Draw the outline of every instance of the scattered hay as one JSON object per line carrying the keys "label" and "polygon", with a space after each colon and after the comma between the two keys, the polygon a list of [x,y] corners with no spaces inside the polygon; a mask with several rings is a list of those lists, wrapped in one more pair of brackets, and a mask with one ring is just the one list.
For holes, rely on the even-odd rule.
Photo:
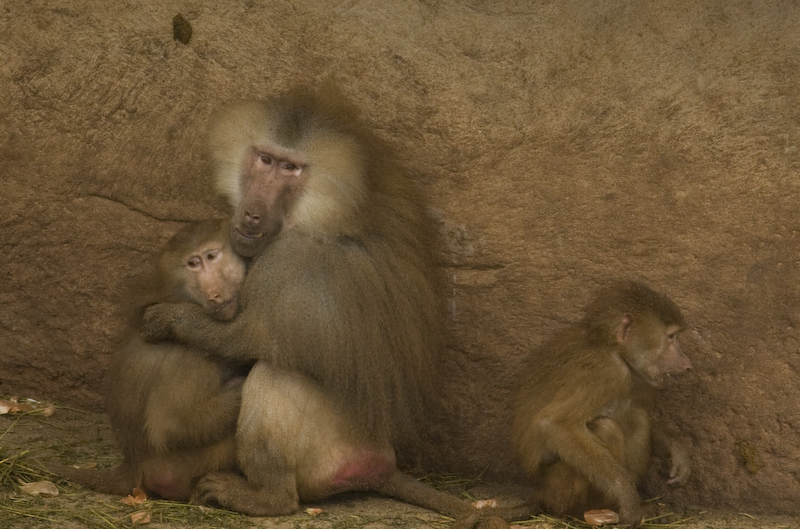
{"label": "scattered hay", "polygon": [[[306,506],[320,509],[312,516],[303,511],[293,516],[270,518],[250,518],[233,512],[168,501],[147,501],[138,505],[123,505],[118,497],[95,493],[54,477],[39,463],[55,458],[65,464],[97,462],[101,468],[113,466],[119,458],[106,420],[103,415],[59,406],[51,417],[26,413],[0,415],[0,529],[126,529],[137,527],[166,529],[191,527],[201,529],[344,529],[349,528],[382,529],[389,527],[408,529],[449,529],[453,520],[376,495],[343,494],[324,502]],[[800,521],[797,516],[760,515],[756,517],[745,513],[678,511],[646,520],[644,529],[767,529],[800,527]],[[506,494],[506,501],[519,499],[525,495],[476,479],[468,479],[454,474],[424,474],[417,472],[416,477],[439,489],[469,498],[468,490],[487,498]],[[515,524],[526,529],[590,529],[583,521],[539,515]],[[58,497],[28,495],[20,490],[19,481],[32,482],[50,479],[58,485]],[[143,520],[149,519],[148,523],[134,525],[131,515],[144,512]],[[667,510],[667,506],[656,497],[653,511]]]}
{"label": "scattered hay", "polygon": [[40,498],[19,494],[11,495],[0,502],[0,517],[5,528],[9,523],[13,528],[15,521],[22,528],[26,522],[37,521],[35,527],[68,527],[72,526],[93,529],[112,529],[145,524],[136,522],[138,513],[146,513],[147,523],[166,525],[173,524],[180,527],[245,529],[253,526],[251,521],[244,516],[220,509],[211,509],[198,506],[173,502],[149,501],[139,506],[130,506],[122,504],[115,498],[93,495],[84,491],[63,492],[58,498]]}
{"label": "scattered hay", "polygon": [[252,527],[251,520],[243,515],[229,511],[170,501],[146,501],[142,504],[132,506],[121,503],[118,498],[94,493],[62,480],[56,479],[60,493],[56,498],[40,497],[23,493],[19,483],[53,478],[27,450],[13,455],[5,455],[0,448],[0,526],[4,527],[83,527],[93,529],[110,529],[144,524],[135,522],[137,513],[145,512],[150,524],[173,524],[186,527],[243,529]]}
{"label": "scattered hay", "polygon": [[[182,527],[243,529],[253,527],[250,519],[242,515],[221,509],[212,509],[183,503],[163,501],[147,501],[142,505],[131,506],[120,503],[118,498],[89,491],[53,475],[44,468],[38,458],[44,455],[75,460],[84,460],[114,449],[107,439],[98,444],[99,435],[90,440],[69,440],[72,427],[61,427],[50,420],[24,413],[14,417],[0,433],[0,528],[66,528],[110,529],[134,526],[131,516],[144,511],[149,517],[149,524],[173,525]],[[61,444],[41,444],[45,439],[53,439],[52,434],[38,434],[27,439],[31,448],[8,447],[9,434],[24,417],[26,427],[41,420],[48,428],[63,431],[57,438],[67,439]],[[57,484],[59,492],[57,497],[38,496],[24,493],[20,484],[49,480]]]}
{"label": "scattered hay", "polygon": [[44,480],[49,478],[49,474],[34,459],[30,457],[28,450],[12,455],[6,455],[1,445],[0,447],[0,490],[18,488],[19,482],[32,482]]}

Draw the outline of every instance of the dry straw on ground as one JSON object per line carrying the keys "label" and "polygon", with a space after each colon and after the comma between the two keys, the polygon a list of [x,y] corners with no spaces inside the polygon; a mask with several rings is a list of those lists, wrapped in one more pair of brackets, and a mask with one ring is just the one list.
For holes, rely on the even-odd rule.
{"label": "dry straw on ground", "polygon": [[[445,517],[389,499],[367,494],[348,494],[311,506],[315,510],[303,511],[291,516],[272,518],[251,518],[224,510],[167,501],[122,502],[120,498],[88,491],[49,474],[39,462],[53,458],[68,464],[97,463],[100,468],[112,466],[117,458],[104,417],[100,414],[59,407],[52,416],[45,417],[35,410],[0,417],[0,529],[44,528],[75,529],[111,529],[137,526],[169,528],[193,527],[203,529],[221,528],[230,529],[282,528],[319,529],[395,527],[405,529],[424,527],[446,529],[452,521]],[[713,513],[677,510],[670,511],[666,505],[653,501],[651,510],[660,514],[646,521],[645,528],[717,529],[761,529],[799,526],[800,519],[793,517],[752,516],[739,513]],[[502,503],[513,504],[521,499],[516,489],[454,475],[425,475],[420,477],[440,489],[463,495],[469,499],[498,498]],[[518,523],[520,527],[548,529],[588,529],[588,525],[578,520],[564,520],[541,515]],[[23,492],[20,484],[51,480],[58,486],[58,496],[34,495]]]}

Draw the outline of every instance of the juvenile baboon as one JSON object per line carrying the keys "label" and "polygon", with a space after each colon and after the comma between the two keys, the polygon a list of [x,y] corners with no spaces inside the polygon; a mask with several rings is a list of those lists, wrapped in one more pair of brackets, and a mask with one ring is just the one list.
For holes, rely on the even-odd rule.
{"label": "juvenile baboon", "polygon": [[[139,335],[137,322],[135,331],[115,354],[109,367],[106,409],[117,443],[123,454],[122,464],[110,471],[79,470],[58,465],[49,465],[55,472],[86,486],[111,494],[128,494],[135,486],[167,499],[188,500],[192,494],[196,479],[207,471],[236,468],[235,432],[245,371],[210,360],[196,350],[175,342],[147,343]],[[238,310],[238,293],[245,275],[245,261],[232,250],[229,240],[230,224],[226,221],[204,221],[187,225],[171,238],[158,260],[158,271],[138,295],[145,301],[192,302],[217,320],[230,320]]]}
{"label": "juvenile baboon", "polygon": [[521,378],[516,404],[513,431],[513,442],[523,467],[533,478],[535,489],[532,502],[545,511],[558,515],[570,514],[580,516],[587,509],[612,508],[619,510],[620,522],[635,528],[642,522],[642,512],[637,486],[650,462],[651,446],[671,457],[670,483],[685,483],[690,473],[688,454],[683,447],[651,427],[649,414],[655,391],[669,377],[690,369],[692,364],[679,348],[677,338],[685,323],[680,311],[672,301],[640,283],[621,282],[600,292],[588,306],[583,320],[550,340],[531,355]]}
{"label": "juvenile baboon", "polygon": [[210,128],[210,151],[216,166],[218,187],[234,207],[231,236],[235,251],[252,259],[242,292],[242,309],[235,320],[224,324],[210,320],[198,307],[187,304],[161,304],[148,308],[142,333],[150,339],[174,339],[232,362],[258,361],[245,383],[237,439],[242,477],[232,473],[211,473],[198,482],[201,498],[247,514],[262,516],[295,512],[300,500],[314,500],[345,490],[375,490],[455,516],[473,510],[469,503],[421,484],[395,469],[395,445],[413,441],[434,388],[435,356],[439,347],[441,299],[433,261],[434,247],[431,228],[412,181],[383,155],[382,150],[334,97],[325,104],[306,96],[291,97],[233,104],[215,115]]}

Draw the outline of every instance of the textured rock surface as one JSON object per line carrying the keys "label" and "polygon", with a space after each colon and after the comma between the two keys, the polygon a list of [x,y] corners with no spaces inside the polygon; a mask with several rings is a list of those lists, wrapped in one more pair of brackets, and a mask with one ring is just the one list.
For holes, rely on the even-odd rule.
{"label": "textured rock surface", "polygon": [[[272,2],[38,1],[4,0],[0,12],[0,393],[20,393],[98,409],[106,362],[123,325],[119,288],[183,221],[222,214],[225,206],[210,191],[201,136],[210,111],[224,101],[272,94],[298,84],[333,81],[362,108],[370,123],[421,175],[448,245],[442,259],[449,281],[449,319],[448,419],[430,430],[439,441],[427,461],[456,471],[514,477],[505,430],[509,395],[520,358],[548,334],[576,317],[596,286],[618,276],[641,279],[674,297],[692,324],[683,343],[697,370],[665,393],[660,415],[692,443],[696,469],[688,487],[669,491],[654,478],[651,490],[685,504],[797,513],[800,494],[800,357],[798,353],[800,212],[800,6],[792,2],[555,2],[280,1]],[[172,40],[172,18],[180,12],[195,28],[188,46]]]}

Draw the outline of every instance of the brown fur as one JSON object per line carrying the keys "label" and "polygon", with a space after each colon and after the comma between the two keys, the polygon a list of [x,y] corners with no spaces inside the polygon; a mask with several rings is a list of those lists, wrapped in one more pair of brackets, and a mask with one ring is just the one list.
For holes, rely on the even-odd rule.
{"label": "brown fur", "polygon": [[402,440],[414,435],[434,386],[435,361],[440,339],[441,298],[433,265],[433,232],[412,182],[382,154],[382,150],[345,112],[335,120],[331,115],[337,105],[328,101],[317,106],[311,99],[294,97],[266,102],[248,102],[234,105],[217,114],[211,126],[211,149],[218,171],[218,187],[225,190],[234,208],[242,201],[243,158],[249,156],[253,145],[273,146],[273,135],[287,144],[273,147],[305,160],[309,177],[300,197],[289,207],[281,229],[253,259],[242,293],[242,313],[229,325],[215,325],[194,307],[172,307],[174,313],[158,318],[157,310],[171,311],[164,306],[150,309],[149,336],[174,335],[177,339],[236,360],[265,360],[275,367],[303,372],[321,384],[361,430],[375,439]]}
{"label": "brown fur", "polygon": [[[235,431],[240,402],[242,377],[237,377],[234,369],[224,367],[185,345],[171,342],[147,343],[137,333],[131,335],[114,356],[109,369],[106,409],[118,445],[125,458],[117,468],[106,472],[74,469],[52,464],[51,469],[83,485],[111,494],[128,494],[135,486],[168,499],[189,500],[197,477],[211,470],[234,468],[236,464]],[[245,272],[244,261],[233,252],[228,240],[229,222],[205,221],[186,226],[170,240],[158,259],[158,272],[140,290],[141,299],[169,301],[190,301],[199,305],[207,304],[208,313],[214,313],[218,306],[210,294],[222,292],[225,301],[237,303],[236,296]],[[217,252],[214,265],[208,265],[202,284],[193,284],[193,272],[187,269],[187,258],[206,259],[210,252]]]}
{"label": "brown fur", "polygon": [[218,186],[234,206],[231,237],[235,250],[253,258],[242,293],[242,312],[233,322],[223,325],[208,319],[199,309],[183,304],[164,304],[148,308],[143,332],[152,339],[170,337],[231,360],[258,361],[245,384],[238,433],[239,461],[245,477],[223,472],[209,475],[199,485],[205,499],[251,515],[276,515],[296,511],[299,500],[314,500],[346,490],[376,490],[455,516],[474,510],[468,503],[421,484],[396,470],[394,445],[413,441],[434,389],[435,357],[439,348],[441,301],[434,265],[432,228],[412,184],[335,98],[322,102],[303,95],[262,102],[245,102],[226,107],[211,121],[210,144],[218,175]]}
{"label": "brown fur", "polygon": [[[669,300],[639,283],[622,282],[600,292],[588,307],[583,321],[553,338],[530,356],[528,366],[521,379],[515,411],[513,442],[523,467],[533,478],[535,487],[533,502],[547,512],[580,516],[589,508],[611,508],[619,510],[622,523],[638,526],[642,517],[636,488],[650,462],[652,436],[649,413],[655,387],[661,384],[666,375],[677,374],[691,367],[689,360],[680,352],[675,335],[684,324],[679,309]],[[672,442],[660,438],[655,441],[673,456],[672,481],[681,483],[688,478],[688,457]]]}

